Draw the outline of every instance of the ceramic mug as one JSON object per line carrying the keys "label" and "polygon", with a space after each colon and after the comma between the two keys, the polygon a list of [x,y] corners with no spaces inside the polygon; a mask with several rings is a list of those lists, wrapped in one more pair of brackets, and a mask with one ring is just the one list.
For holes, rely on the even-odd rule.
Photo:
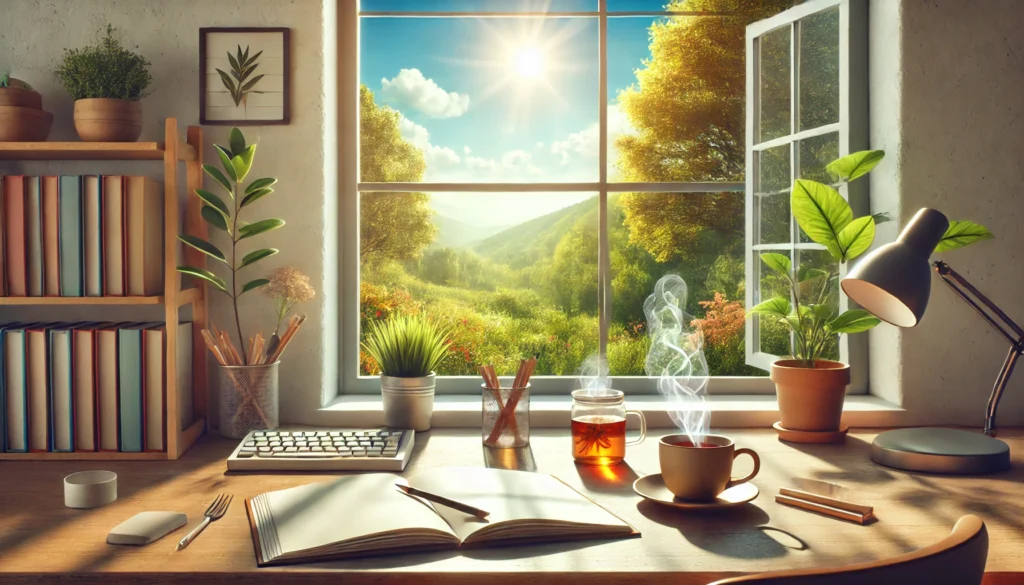
{"label": "ceramic mug", "polygon": [[[707,435],[700,446],[695,446],[684,433],[664,436],[659,442],[659,456],[662,475],[666,487],[678,498],[695,501],[712,501],[725,490],[736,485],[748,482],[757,475],[760,465],[759,457],[753,450],[745,448],[736,449],[732,440],[725,436]],[[742,454],[750,455],[754,464],[753,469],[747,476],[737,479],[732,478],[733,459]]]}

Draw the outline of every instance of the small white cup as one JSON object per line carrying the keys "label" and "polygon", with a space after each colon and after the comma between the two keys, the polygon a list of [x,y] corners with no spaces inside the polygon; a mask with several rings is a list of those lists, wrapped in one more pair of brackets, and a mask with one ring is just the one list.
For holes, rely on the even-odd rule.
{"label": "small white cup", "polygon": [[86,509],[97,508],[113,502],[117,499],[117,476],[115,472],[96,470],[72,473],[64,478],[64,499],[66,508]]}

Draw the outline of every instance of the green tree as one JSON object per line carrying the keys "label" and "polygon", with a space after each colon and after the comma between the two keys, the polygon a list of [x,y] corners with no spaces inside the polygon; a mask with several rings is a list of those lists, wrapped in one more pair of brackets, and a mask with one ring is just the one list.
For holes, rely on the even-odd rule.
{"label": "green tree", "polygon": [[[379,260],[405,260],[419,257],[423,251],[435,238],[436,230],[431,221],[433,212],[429,206],[429,196],[423,193],[363,193],[361,200],[361,235],[360,258],[363,263]],[[360,180],[364,182],[417,182],[422,180],[426,167],[423,152],[402,138],[399,129],[400,114],[391,108],[376,105],[372,92],[365,86],[360,86]]]}
{"label": "green tree", "polygon": [[[748,24],[768,17],[790,7],[794,0],[676,0],[668,3],[671,10],[725,12],[728,16],[691,17],[659,20],[650,29],[651,56],[637,72],[637,83],[618,94],[619,103],[638,132],[618,138],[616,144],[619,150],[618,169],[624,180],[642,182],[743,181],[745,157],[745,28]],[[690,259],[703,230],[711,230],[739,245],[743,236],[744,201],[742,195],[731,193],[692,195],[628,193],[621,199],[632,241],[649,250],[660,263],[677,258]]]}

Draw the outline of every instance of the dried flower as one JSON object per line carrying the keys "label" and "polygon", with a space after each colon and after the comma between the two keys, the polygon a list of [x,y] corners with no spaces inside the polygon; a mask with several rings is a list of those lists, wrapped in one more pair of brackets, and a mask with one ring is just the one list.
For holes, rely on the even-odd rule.
{"label": "dried flower", "polygon": [[278,317],[278,322],[273,335],[277,335],[281,324],[295,305],[312,300],[315,296],[315,290],[310,283],[310,278],[294,267],[285,266],[275,269],[269,278],[270,282],[262,288],[263,293],[276,301]]}

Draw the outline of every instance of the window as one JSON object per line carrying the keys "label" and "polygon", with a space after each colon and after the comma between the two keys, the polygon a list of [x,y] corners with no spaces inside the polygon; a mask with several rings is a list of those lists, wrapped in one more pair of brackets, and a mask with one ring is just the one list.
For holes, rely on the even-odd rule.
{"label": "window", "polygon": [[[800,274],[811,275],[837,271],[841,277],[829,282],[813,275],[801,280],[801,296],[822,298],[846,311],[846,298],[839,294],[838,283],[846,269],[837,265],[821,245],[812,242],[803,234],[790,213],[790,189],[795,179],[804,178],[833,183],[823,167],[836,158],[867,148],[866,4],[860,0],[812,0],[749,27],[747,31],[747,61],[746,248],[746,307],[788,291],[782,277],[761,264],[759,253],[770,251],[787,255]],[[778,356],[789,353],[790,335],[783,325],[753,316],[746,331],[747,364],[766,369]],[[865,339],[834,339],[829,357],[850,363],[856,379],[851,388],[864,390]],[[835,185],[861,215],[868,211],[865,184]]]}
{"label": "window", "polygon": [[[771,391],[765,372],[746,363],[743,301],[751,270],[745,264],[750,149],[746,135],[747,26],[787,14],[794,0],[440,0],[428,3],[403,0],[362,0],[361,7],[341,6],[339,40],[358,29],[357,41],[349,42],[358,60],[340,65],[342,89],[358,85],[358,113],[358,123],[341,115],[340,129],[358,129],[358,139],[340,145],[343,185],[342,217],[342,374],[345,391],[373,393],[379,388],[366,357],[358,351],[362,328],[397,311],[425,312],[452,328],[455,351],[444,367],[440,392],[479,392],[475,364],[494,363],[500,372],[513,372],[518,358],[539,353],[535,392],[566,392],[589,355],[606,356],[615,387],[637,392],[656,391],[642,371],[646,348],[643,303],[662,274],[679,273],[689,284],[687,312],[704,324],[713,393]],[[765,208],[776,239],[788,245],[791,228],[782,235],[783,210]],[[818,111],[830,108],[817,93],[803,99]],[[831,146],[808,144],[819,157]],[[783,184],[790,171],[775,160]],[[782,97],[763,103],[779,109]],[[810,113],[805,125],[822,126]],[[779,126],[778,137],[795,134]]]}

